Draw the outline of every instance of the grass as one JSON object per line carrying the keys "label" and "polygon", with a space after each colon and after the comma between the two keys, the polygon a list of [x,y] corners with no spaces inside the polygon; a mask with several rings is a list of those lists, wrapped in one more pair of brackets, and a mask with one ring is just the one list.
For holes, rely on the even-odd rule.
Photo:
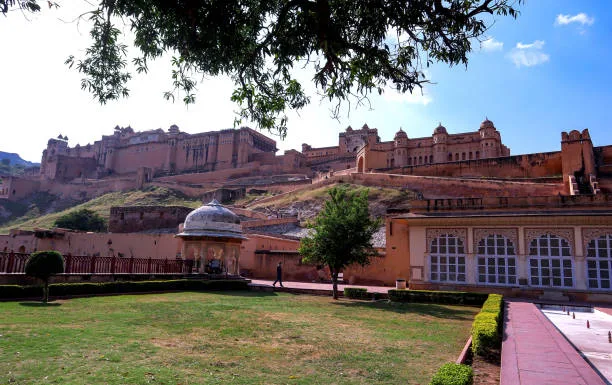
{"label": "grass", "polygon": [[201,206],[201,200],[194,198],[190,198],[175,190],[159,187],[150,187],[143,190],[135,190],[107,193],[91,200],[64,210],[45,215],[27,215],[13,220],[5,224],[0,227],[0,234],[6,234],[12,228],[17,228],[28,230],[36,228],[52,228],[55,220],[69,212],[81,209],[89,209],[97,213],[108,221],[111,206],[126,206],[149,205],[169,206],[174,205],[191,207],[196,208]]}
{"label": "grass", "polygon": [[0,384],[350,384],[426,384],[441,364],[455,359],[469,334],[469,327],[478,308],[435,305],[378,303],[342,300],[335,302],[326,297],[298,296],[282,293],[176,293],[85,298],[56,301],[49,307],[33,303],[0,302]]}

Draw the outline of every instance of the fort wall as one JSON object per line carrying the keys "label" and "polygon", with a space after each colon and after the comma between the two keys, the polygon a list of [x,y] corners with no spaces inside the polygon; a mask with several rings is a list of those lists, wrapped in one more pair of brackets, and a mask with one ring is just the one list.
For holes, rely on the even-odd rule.
{"label": "fort wall", "polygon": [[126,233],[160,229],[178,229],[179,224],[183,223],[186,217],[194,208],[179,206],[136,206],[134,207],[111,207],[108,228],[109,233]]}

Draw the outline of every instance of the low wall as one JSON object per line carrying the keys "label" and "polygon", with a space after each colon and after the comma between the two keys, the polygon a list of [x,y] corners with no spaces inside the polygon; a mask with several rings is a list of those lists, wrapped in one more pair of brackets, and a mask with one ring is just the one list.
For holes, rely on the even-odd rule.
{"label": "low wall", "polygon": [[540,177],[557,176],[562,174],[562,152],[547,152],[486,159],[456,161],[443,163],[409,166],[387,170],[387,172],[397,174],[428,176],[453,177],[493,177],[516,178],[531,178]]}
{"label": "low wall", "polygon": [[490,197],[505,196],[543,196],[563,194],[564,188],[563,184],[549,183],[538,183],[503,181],[484,179],[447,178],[390,174],[366,173],[355,173],[345,176],[334,176],[321,184],[328,184],[342,182],[374,186],[405,188],[421,192],[426,198],[479,197],[486,196]]}

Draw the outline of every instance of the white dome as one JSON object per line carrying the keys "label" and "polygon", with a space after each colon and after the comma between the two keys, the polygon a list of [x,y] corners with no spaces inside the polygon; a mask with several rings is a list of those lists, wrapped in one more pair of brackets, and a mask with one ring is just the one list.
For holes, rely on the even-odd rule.
{"label": "white dome", "polygon": [[204,205],[188,214],[185,220],[184,225],[183,232],[177,235],[180,237],[201,236],[233,238],[246,239],[243,235],[239,217],[231,211],[223,206],[217,201],[213,199],[210,203]]}

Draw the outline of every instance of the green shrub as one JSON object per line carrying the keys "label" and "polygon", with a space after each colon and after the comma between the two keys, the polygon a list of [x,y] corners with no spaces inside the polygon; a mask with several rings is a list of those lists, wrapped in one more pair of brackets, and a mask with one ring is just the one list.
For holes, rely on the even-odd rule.
{"label": "green shrub", "polygon": [[500,324],[501,319],[503,304],[503,296],[498,294],[490,294],[485,302],[482,307],[481,312],[486,313],[491,313],[496,315],[496,321]]}
{"label": "green shrub", "polygon": [[404,290],[392,289],[388,291],[390,301],[398,302],[408,302],[431,303],[452,304],[475,305],[482,305],[487,298],[487,294],[483,293],[454,292],[442,291],[410,290]]}
{"label": "green shrub", "polygon": [[496,294],[491,294],[483,305],[480,313],[475,318],[472,327],[472,350],[474,354],[481,355],[485,355],[492,349],[499,348],[501,343],[500,338],[500,334],[502,322],[503,308],[503,296]]}
{"label": "green shrub", "polygon": [[95,212],[88,209],[82,209],[80,210],[72,211],[60,217],[55,221],[54,226],[57,227],[75,230],[85,231],[102,232],[106,231],[106,224],[105,219]]}
{"label": "green shrub", "polygon": [[[139,293],[166,291],[203,291],[226,290],[248,290],[248,282],[240,280],[193,280],[181,279],[183,280],[149,281],[127,281],[95,283],[88,282],[74,283],[59,283],[49,285],[49,291],[54,296],[72,296],[106,294]],[[42,288],[35,286],[0,285],[0,299],[10,299],[27,298],[39,296]]]}
{"label": "green shrub", "polygon": [[472,385],[473,381],[473,371],[471,367],[463,364],[448,363],[443,365],[433,377],[429,385]]}
{"label": "green shrub", "polygon": [[25,274],[28,276],[34,277],[42,280],[44,284],[43,293],[43,302],[48,302],[49,290],[48,282],[50,277],[57,274],[63,273],[65,268],[64,260],[61,254],[56,251],[41,251],[32,253],[26,262],[25,267]]}
{"label": "green shrub", "polygon": [[346,298],[355,299],[370,299],[372,298],[372,294],[367,292],[367,288],[350,288],[346,287],[348,288],[344,288],[344,295]]}
{"label": "green shrub", "polygon": [[491,349],[497,347],[499,338],[498,329],[498,323],[494,314],[488,313],[479,313],[475,318],[472,327],[472,349],[475,354],[484,355]]}

